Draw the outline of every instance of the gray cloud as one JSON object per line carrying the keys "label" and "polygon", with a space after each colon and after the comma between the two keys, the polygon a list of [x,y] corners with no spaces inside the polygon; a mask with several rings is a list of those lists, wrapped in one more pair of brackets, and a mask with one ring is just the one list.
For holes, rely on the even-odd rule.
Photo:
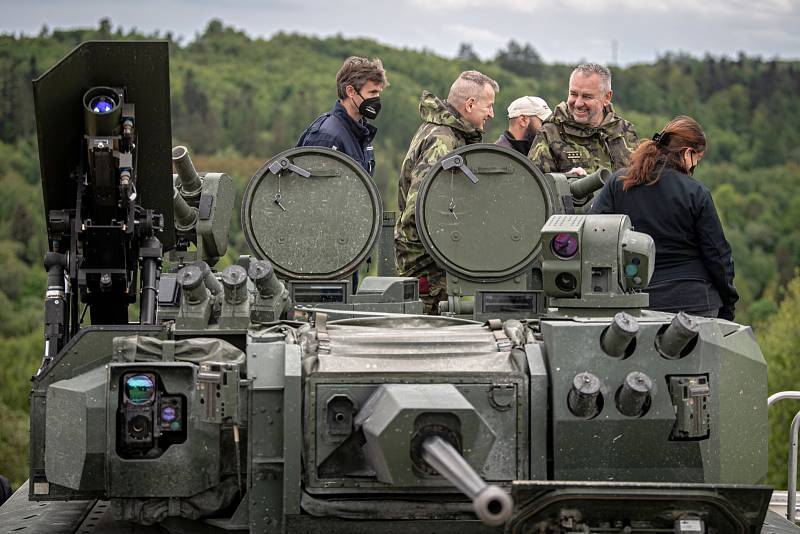
{"label": "gray cloud", "polygon": [[0,32],[36,34],[44,23],[50,27],[94,27],[101,17],[110,17],[115,25],[147,32],[167,30],[190,39],[215,17],[254,36],[267,37],[280,30],[325,36],[340,33],[349,37],[368,37],[390,45],[430,49],[445,56],[453,56],[462,42],[470,43],[482,58],[490,58],[511,39],[532,44],[546,60],[571,63],[583,59],[608,63],[612,58],[612,41],[616,39],[620,64],[652,61],[657,53],[680,50],[693,54],[735,55],[741,50],[757,56],[800,58],[800,3],[794,0],[671,0],[652,2],[637,0],[562,0],[556,5],[550,0],[401,0],[365,2],[361,0],[306,0],[298,3],[286,0],[140,0],[134,4],[92,0],[50,0],[22,1],[0,0]]}

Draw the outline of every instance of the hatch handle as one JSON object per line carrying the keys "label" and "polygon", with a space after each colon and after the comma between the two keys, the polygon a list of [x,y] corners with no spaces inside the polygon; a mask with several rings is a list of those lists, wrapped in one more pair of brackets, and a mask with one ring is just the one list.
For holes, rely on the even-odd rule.
{"label": "hatch handle", "polygon": [[449,170],[457,168],[463,172],[473,183],[478,183],[479,180],[473,172],[465,163],[463,158],[459,155],[455,155],[442,160],[442,166],[444,170]]}
{"label": "hatch handle", "polygon": [[282,158],[272,162],[268,168],[271,173],[276,175],[285,170],[293,172],[303,177],[307,178],[311,176],[310,172],[292,163],[286,158]]}
{"label": "hatch handle", "polygon": [[513,174],[514,170],[511,166],[508,165],[504,166],[496,166],[474,167],[474,174]]}

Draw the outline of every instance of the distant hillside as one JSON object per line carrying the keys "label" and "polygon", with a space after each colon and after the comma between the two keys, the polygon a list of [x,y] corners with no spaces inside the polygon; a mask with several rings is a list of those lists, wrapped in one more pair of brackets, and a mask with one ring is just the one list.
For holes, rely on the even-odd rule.
{"label": "distant hillside", "polygon": [[[268,40],[254,40],[214,19],[197,39],[187,44],[171,43],[172,120],[174,144],[188,144],[199,168],[230,172],[240,194],[247,180],[264,160],[293,145],[302,130],[315,116],[331,108],[336,96],[334,77],[343,59],[349,55],[380,56],[392,85],[383,93],[383,110],[376,123],[377,180],[387,209],[395,208],[398,169],[419,121],[417,106],[420,94],[425,88],[443,97],[459,71],[476,68],[495,78],[501,86],[493,119],[484,138],[493,142],[506,126],[505,109],[509,102],[524,94],[543,96],[553,108],[566,94],[571,65],[543,64],[533,45],[512,42],[491,61],[476,60],[465,45],[458,59],[447,59],[425,51],[396,49],[373,41],[280,34]],[[698,119],[706,129],[711,145],[696,175],[711,188],[734,251],[741,302],[737,309],[737,320],[764,324],[776,311],[800,262],[800,105],[800,62],[766,61],[750,57],[698,59],[668,54],[654,63],[613,69],[614,102],[619,112],[635,124],[641,137],[649,137],[674,115],[689,114]],[[80,42],[91,39],[171,38],[169,34],[147,36],[114,29],[108,20],[95,29],[43,31],[38,37],[0,36],[0,317],[0,469],[18,482],[25,476],[25,418],[28,379],[41,356],[41,314],[45,275],[40,263],[46,247],[30,82]],[[228,262],[247,249],[235,219]],[[783,312],[781,321],[792,321],[793,314]]]}

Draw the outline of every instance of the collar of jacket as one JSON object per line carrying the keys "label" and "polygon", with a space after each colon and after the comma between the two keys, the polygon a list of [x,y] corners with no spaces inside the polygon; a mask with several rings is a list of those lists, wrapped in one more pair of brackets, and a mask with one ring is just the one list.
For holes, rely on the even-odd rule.
{"label": "collar of jacket", "polygon": [[533,137],[527,135],[523,140],[519,140],[514,137],[509,130],[505,130],[503,135],[507,140],[512,147],[519,152],[527,156],[528,153],[532,145]]}
{"label": "collar of jacket", "polygon": [[362,141],[371,142],[377,131],[376,127],[368,123],[366,119],[364,118],[357,122],[351,118],[347,111],[339,100],[337,100],[330,113],[338,118],[352,131],[356,138]]}
{"label": "collar of jacket", "polygon": [[481,142],[483,131],[476,128],[465,120],[455,108],[445,101],[443,101],[428,91],[423,91],[420,102],[419,108],[420,116],[423,121],[439,125],[447,126],[459,132],[464,136],[468,143]]}
{"label": "collar of jacket", "polygon": [[552,122],[556,124],[567,134],[579,137],[589,137],[599,133],[599,134],[611,137],[619,134],[622,126],[621,119],[616,113],[612,104],[610,103],[606,106],[604,119],[598,127],[593,127],[575,122],[568,110],[566,102],[561,102],[556,108],[552,116],[545,122]]}

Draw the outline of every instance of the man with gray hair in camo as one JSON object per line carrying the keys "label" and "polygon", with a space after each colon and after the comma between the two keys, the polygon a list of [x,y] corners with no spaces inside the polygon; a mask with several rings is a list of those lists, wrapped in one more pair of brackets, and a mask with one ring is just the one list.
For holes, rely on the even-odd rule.
{"label": "man with gray hair in camo", "polygon": [[616,114],[612,105],[611,71],[600,64],[586,63],[577,66],[570,76],[567,102],[560,103],[534,139],[528,156],[542,172],[569,172],[582,175],[596,171],[601,166],[613,171],[625,167],[628,162],[628,157],[638,144],[638,139],[633,125]]}
{"label": "man with gray hair in camo", "polygon": [[395,228],[395,246],[398,275],[419,278],[420,295],[426,313],[438,315],[438,301],[446,299],[446,281],[444,272],[438,267],[424,249],[416,230],[415,209],[419,186],[430,170],[441,158],[456,149],[469,144],[481,142],[486,121],[494,117],[493,105],[499,86],[493,79],[477,71],[464,71],[452,84],[446,102],[427,91],[423,91],[419,107],[422,122],[411,142],[400,172],[398,196],[398,217]]}

